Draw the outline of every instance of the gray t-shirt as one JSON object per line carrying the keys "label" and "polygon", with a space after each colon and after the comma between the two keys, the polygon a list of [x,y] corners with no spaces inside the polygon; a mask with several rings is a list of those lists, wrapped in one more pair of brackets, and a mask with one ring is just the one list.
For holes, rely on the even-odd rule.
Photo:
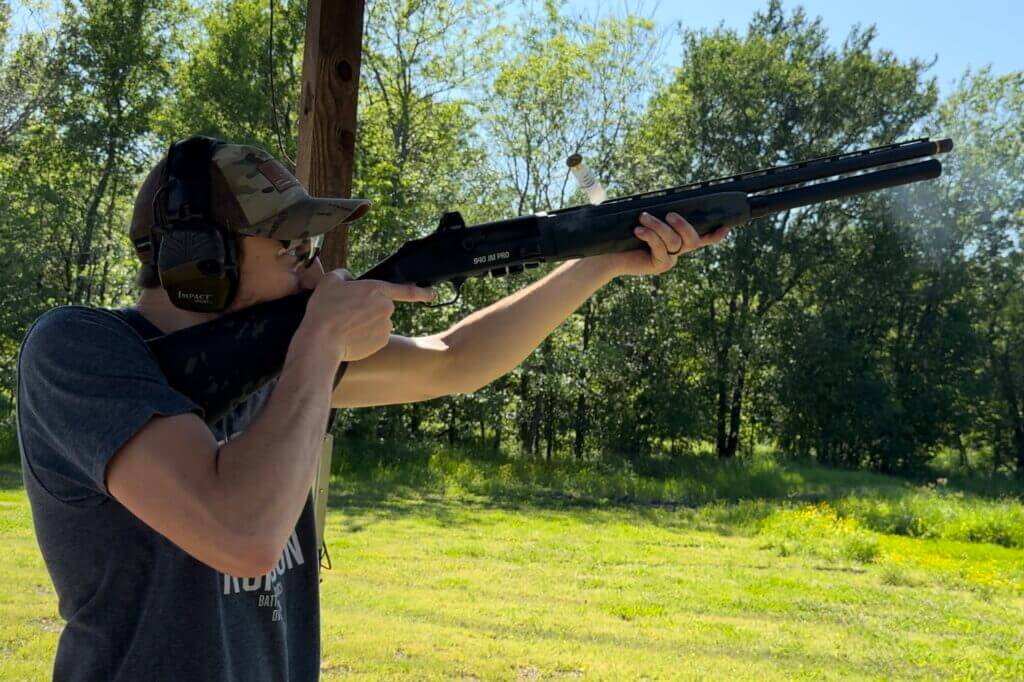
{"label": "gray t-shirt", "polygon": [[[17,416],[23,473],[40,549],[59,598],[59,612],[67,623],[60,637],[54,667],[54,680],[193,680],[296,681],[317,680],[319,671],[318,557],[311,500],[307,503],[276,567],[265,576],[247,579],[225,575],[191,557],[138,519],[108,493],[105,478],[107,464],[120,447],[155,415],[203,414],[199,407],[169,386],[144,341],[160,332],[135,311],[66,306],[46,312],[30,329],[19,353]],[[268,386],[210,429],[221,442],[243,430],[264,405],[272,387]]]}

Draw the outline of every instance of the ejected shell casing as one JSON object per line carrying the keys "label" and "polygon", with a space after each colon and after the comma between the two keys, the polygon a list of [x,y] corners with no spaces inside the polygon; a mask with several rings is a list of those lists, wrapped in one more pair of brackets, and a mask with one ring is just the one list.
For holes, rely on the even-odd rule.
{"label": "ejected shell casing", "polygon": [[580,189],[585,192],[590,203],[594,205],[600,205],[607,197],[606,192],[597,177],[590,168],[583,163],[582,157],[579,153],[574,153],[568,157],[566,162]]}

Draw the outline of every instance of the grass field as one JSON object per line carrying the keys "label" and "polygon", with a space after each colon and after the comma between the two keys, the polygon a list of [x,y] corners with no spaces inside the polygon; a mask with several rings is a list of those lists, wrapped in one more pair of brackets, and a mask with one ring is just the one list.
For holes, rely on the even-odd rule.
{"label": "grass field", "polygon": [[[751,468],[746,480],[738,471],[694,474],[705,494],[719,499],[718,484],[774,489],[782,499],[723,500],[695,505],[665,498],[693,496],[694,484],[613,480],[605,491],[587,477],[560,476],[556,487],[516,465],[481,465],[441,458],[426,465],[336,481],[327,533],[334,565],[323,584],[323,679],[784,679],[895,678],[1024,679],[1024,517],[1020,502],[907,484],[899,480],[811,469]],[[60,626],[55,597],[35,544],[27,502],[16,469],[0,471],[0,533],[6,556],[0,567],[0,680],[47,679]],[[773,476],[789,483],[766,485]]]}

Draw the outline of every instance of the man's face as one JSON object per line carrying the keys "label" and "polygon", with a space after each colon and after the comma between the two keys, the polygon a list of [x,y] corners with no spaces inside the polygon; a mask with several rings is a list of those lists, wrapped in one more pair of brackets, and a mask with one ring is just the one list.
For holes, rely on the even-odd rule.
{"label": "man's face", "polygon": [[278,240],[255,236],[246,236],[239,239],[240,262],[239,266],[239,288],[236,296],[226,314],[260,303],[297,293],[303,289],[313,289],[324,273],[319,258],[308,268],[301,264],[296,270],[296,258],[282,253],[282,244]]}

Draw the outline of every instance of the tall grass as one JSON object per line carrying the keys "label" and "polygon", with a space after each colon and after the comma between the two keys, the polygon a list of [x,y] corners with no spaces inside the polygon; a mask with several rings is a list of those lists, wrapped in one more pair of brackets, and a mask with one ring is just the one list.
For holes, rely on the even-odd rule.
{"label": "tall grass", "polygon": [[913,488],[898,496],[864,495],[843,497],[835,502],[836,509],[842,515],[858,519],[865,527],[883,533],[915,537],[990,543],[1013,548],[1024,548],[1024,505],[1015,498],[986,499],[961,491],[953,491],[927,486]]}
{"label": "tall grass", "polygon": [[807,554],[833,560],[843,559],[863,563],[873,562],[879,555],[879,542],[876,534],[864,530],[856,518],[841,515],[826,502],[815,505],[805,505],[797,509],[781,509],[765,520],[762,525],[760,535],[763,539],[765,547],[777,549],[780,555]]}
{"label": "tall grass", "polygon": [[[792,463],[769,457],[720,461],[713,457],[680,458],[673,463],[671,475],[652,476],[639,474],[626,463],[555,461],[505,457],[495,452],[466,452],[446,447],[339,441],[334,470],[342,495],[408,494],[480,496],[499,503],[557,506],[637,505],[696,509],[698,522],[762,532],[774,523],[775,531],[798,521],[809,508],[821,524],[854,522],[858,531],[993,544],[1024,549],[1024,506],[1016,496],[986,497],[949,482],[922,484],[873,473],[830,469],[810,463]],[[846,540],[848,554],[869,555],[871,551],[861,535]]]}

